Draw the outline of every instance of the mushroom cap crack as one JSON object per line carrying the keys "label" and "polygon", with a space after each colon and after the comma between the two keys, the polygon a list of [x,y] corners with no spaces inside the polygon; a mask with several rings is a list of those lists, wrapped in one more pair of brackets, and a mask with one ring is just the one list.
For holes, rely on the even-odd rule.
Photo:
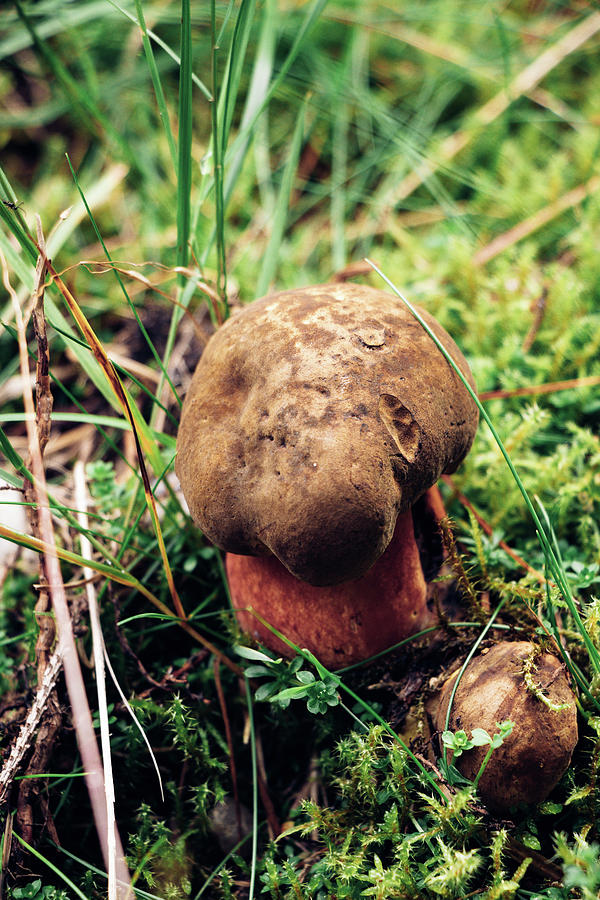
{"label": "mushroom cap crack", "polygon": [[[274,294],[246,306],[226,322],[209,341],[197,367],[184,404],[178,438],[176,468],[192,517],[214,543],[232,553],[255,555],[272,553],[297,577],[312,584],[331,584],[359,577],[372,566],[390,542],[398,514],[413,504],[444,472],[453,472],[470,448],[478,422],[478,409],[461,381],[417,321],[396,297],[378,289],[352,284],[327,284]],[[430,315],[420,312],[474,387],[467,363],[451,338]]]}

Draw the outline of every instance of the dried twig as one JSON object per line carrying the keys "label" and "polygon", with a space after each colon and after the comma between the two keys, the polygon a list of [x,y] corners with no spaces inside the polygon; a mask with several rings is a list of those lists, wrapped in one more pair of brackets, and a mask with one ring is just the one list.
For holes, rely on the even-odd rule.
{"label": "dried twig", "polygon": [[[33,292],[30,305],[31,315],[37,346],[35,390],[36,390],[35,424],[30,426],[37,434],[40,458],[42,458],[50,437],[53,400],[50,388],[49,355],[44,307],[45,258],[40,254],[36,266]],[[53,651],[55,639],[55,626],[51,611],[52,607],[44,558],[39,556],[40,573],[35,614],[38,630],[35,651],[37,674],[37,686],[46,683],[46,670]],[[36,776],[46,770],[61,724],[62,717],[57,697],[52,690],[45,694],[45,704],[39,718],[40,726],[33,743],[33,750],[25,772],[26,776]],[[17,801],[17,825],[25,840],[32,842],[34,829],[33,801],[43,787],[40,779],[26,777],[20,784]],[[36,488],[28,479],[24,479],[23,488],[26,513],[31,533],[41,539],[42,533],[39,512],[36,508]],[[22,381],[26,381],[29,371],[29,364],[21,366]],[[26,464],[31,472],[33,464],[33,454],[30,447]],[[42,243],[44,239],[40,228],[39,238]],[[30,395],[31,387],[25,393]]]}
{"label": "dried twig", "polygon": [[238,832],[238,839],[241,840],[243,836],[242,825],[241,810],[239,797],[236,766],[233,741],[225,697],[220,676],[220,661],[216,656],[213,661],[213,669],[215,684],[225,731],[226,739],[229,752],[229,762]]}
{"label": "dried twig", "polygon": [[558,382],[545,383],[536,385],[532,385],[511,389],[501,389],[490,391],[479,393],[479,399],[483,402],[494,399],[505,399],[514,397],[538,395],[579,388],[595,386],[600,384],[600,376],[587,376]]}
{"label": "dried twig", "polygon": [[29,749],[41,719],[47,706],[48,700],[55,686],[62,664],[61,652],[57,649],[51,656],[48,661],[41,681],[38,685],[37,692],[26,719],[21,728],[18,736],[0,773],[0,806],[6,799],[8,791],[23,760]]}
{"label": "dried twig", "polygon": [[268,790],[267,775],[264,760],[264,755],[261,736],[258,727],[255,727],[255,743],[256,747],[258,784],[262,802],[266,812],[269,831],[272,839],[276,838],[281,832],[281,826]]}
{"label": "dried twig", "polygon": [[546,310],[548,293],[548,288],[544,287],[541,293],[533,302],[530,308],[533,315],[533,320],[522,345],[522,349],[524,353],[529,352],[536,338],[543,321]]}
{"label": "dried twig", "polygon": [[[26,421],[40,530],[44,543],[44,563],[58,634],[58,651],[62,657],[66,683],[70,701],[73,720],[95,822],[105,861],[108,866],[106,809],[104,798],[103,771],[75,644],[71,619],[55,544],[54,530],[48,496],[43,463],[35,421],[35,411],[31,390],[25,390],[23,399],[26,413]],[[5,257],[0,253],[4,284],[12,299],[18,335],[20,364],[24,376],[28,375],[29,365],[27,341],[21,310],[17,296],[10,283]],[[118,858],[119,898],[129,898],[133,896],[127,867],[120,841],[117,848]],[[38,238],[41,258],[45,260],[41,227],[38,220]]]}
{"label": "dried twig", "polygon": [[330,280],[333,282],[345,282],[353,278],[370,274],[373,268],[364,260],[360,260],[349,264],[342,269],[337,271],[332,275]]}

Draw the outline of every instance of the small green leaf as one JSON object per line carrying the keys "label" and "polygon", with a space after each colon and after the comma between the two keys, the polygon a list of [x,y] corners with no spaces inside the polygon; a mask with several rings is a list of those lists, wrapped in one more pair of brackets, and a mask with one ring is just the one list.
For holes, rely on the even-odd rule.
{"label": "small green leaf", "polygon": [[560,813],[563,809],[563,804],[555,802],[550,801],[546,801],[539,804],[538,809],[541,814],[546,815],[556,815]]}
{"label": "small green leaf", "polygon": [[310,698],[307,703],[307,707],[308,711],[314,714],[324,714],[327,708],[326,704],[317,698]]}
{"label": "small green leaf", "polygon": [[537,836],[529,832],[523,834],[521,839],[523,844],[527,847],[534,850],[539,851],[541,850],[541,844]]}
{"label": "small green leaf", "polygon": [[303,685],[294,687],[286,688],[275,695],[271,699],[278,702],[284,699],[297,699],[306,696],[306,689]]}
{"label": "small green leaf", "polygon": [[499,730],[493,737],[491,743],[492,748],[496,749],[501,746],[505,738],[509,736],[512,732],[514,725],[512,721],[508,720],[501,723],[496,723]]}
{"label": "small green leaf", "polygon": [[261,701],[269,699],[269,698],[275,689],[275,687],[271,682],[264,684],[260,685],[257,689],[254,696],[256,701]]}
{"label": "small green leaf", "polygon": [[271,670],[265,666],[261,665],[250,665],[245,670],[246,677],[253,678],[272,674]]}
{"label": "small green leaf", "polygon": [[471,733],[472,737],[471,739],[474,746],[481,746],[488,745],[492,744],[492,739],[488,733],[484,729],[480,728],[474,728]]}
{"label": "small green leaf", "polygon": [[251,648],[239,645],[236,645],[233,650],[240,656],[247,659],[269,663],[278,662],[281,660],[279,659],[275,660],[264,653]]}

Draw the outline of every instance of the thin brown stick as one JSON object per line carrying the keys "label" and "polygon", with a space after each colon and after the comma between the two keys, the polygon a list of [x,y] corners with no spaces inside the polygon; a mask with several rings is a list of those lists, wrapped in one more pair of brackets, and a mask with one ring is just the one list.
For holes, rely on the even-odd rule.
{"label": "thin brown stick", "polygon": [[[36,265],[33,294],[29,306],[37,346],[35,390],[35,425],[40,455],[42,459],[50,438],[53,400],[50,388],[49,365],[49,352],[44,311],[44,291],[45,261],[40,255]],[[34,612],[38,628],[35,651],[37,675],[36,681],[37,685],[45,683],[45,673],[52,654],[56,635],[44,558],[40,555],[38,594]],[[59,702],[54,691],[50,691],[46,696],[31,754],[25,772],[25,776],[36,776],[46,771],[61,724],[62,716]],[[34,816],[33,805],[43,788],[43,780],[26,777],[20,782],[17,800],[16,824],[23,838],[30,843],[34,838]],[[35,486],[27,479],[23,481],[23,492],[27,517],[32,534],[41,538],[41,526],[38,511],[35,506],[36,498]],[[30,449],[26,463],[27,469],[32,470],[32,454]],[[21,365],[22,381],[26,376],[25,368]],[[30,317],[26,313],[25,322]]]}
{"label": "thin brown stick", "polygon": [[269,793],[262,741],[258,727],[255,726],[255,739],[257,763],[258,786],[262,801],[267,817],[268,828],[273,839],[277,837],[281,831],[281,826]]}
{"label": "thin brown stick", "polygon": [[361,260],[347,264],[343,269],[337,271],[330,277],[330,281],[335,282],[345,282],[353,278],[370,274],[373,271],[371,265],[364,260]]}
{"label": "thin brown stick", "polygon": [[588,376],[579,378],[556,382],[534,385],[511,389],[500,389],[492,391],[482,392],[478,395],[480,400],[483,402],[494,399],[505,399],[514,397],[540,395],[585,387],[595,386],[600,384],[600,376]]}
{"label": "thin brown stick", "polygon": [[540,295],[532,303],[530,309],[533,315],[533,319],[531,325],[522,345],[522,349],[524,353],[528,353],[532,346],[542,325],[546,310],[548,293],[548,288],[544,287]]}
{"label": "thin brown stick", "polygon": [[[39,447],[39,454],[43,456],[50,437],[53,400],[50,388],[49,365],[49,354],[44,311],[44,293],[45,261],[41,254],[36,266],[32,304],[32,319],[37,346],[35,390],[36,394],[35,411],[35,425]],[[43,557],[40,557],[40,578],[38,598],[35,609],[35,615],[39,630],[35,650],[38,684],[42,679],[46,665],[52,651],[55,637],[55,626],[50,613],[51,605],[47,585],[47,578],[43,568]],[[38,513],[35,507],[36,494],[34,486],[28,479],[24,479],[23,490],[28,520],[32,532],[37,538],[41,537]],[[30,450],[26,464],[28,469],[32,468],[32,455]],[[22,366],[22,374],[25,381],[26,373]]]}

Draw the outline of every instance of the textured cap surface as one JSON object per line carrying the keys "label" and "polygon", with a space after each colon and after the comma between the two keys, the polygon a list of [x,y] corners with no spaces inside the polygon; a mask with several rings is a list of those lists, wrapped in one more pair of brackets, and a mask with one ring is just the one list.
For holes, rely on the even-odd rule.
{"label": "textured cap surface", "polygon": [[[275,294],[253,302],[229,319],[209,341],[194,375],[183,409],[177,444],[176,470],[194,520],[217,546],[238,554],[275,554],[294,576],[313,584],[330,584],[361,576],[375,562],[390,542],[398,513],[407,508],[445,472],[453,472],[470,448],[478,422],[477,406],[433,342],[397,297],[381,290],[353,284],[326,284]],[[472,381],[466,361],[444,329],[424,311],[419,310],[467,377]]]}
{"label": "textured cap surface", "polygon": [[[499,642],[470,662],[462,676],[455,695],[449,723],[449,730],[463,729],[470,736],[473,727],[482,728],[492,735],[497,732],[497,724],[510,719],[514,724],[512,732],[492,754],[478,784],[478,792],[488,807],[502,811],[520,803],[538,803],[545,799],[567,769],[578,738],[576,702],[562,663],[550,653],[540,653],[535,659],[533,678],[535,686],[555,708],[551,708],[527,688],[523,673],[524,662],[537,651],[532,642]],[[465,751],[455,764],[467,778],[474,780],[489,748],[482,746]],[[447,712],[456,678],[450,675],[440,695],[438,708],[434,715],[435,726],[444,731]]]}

